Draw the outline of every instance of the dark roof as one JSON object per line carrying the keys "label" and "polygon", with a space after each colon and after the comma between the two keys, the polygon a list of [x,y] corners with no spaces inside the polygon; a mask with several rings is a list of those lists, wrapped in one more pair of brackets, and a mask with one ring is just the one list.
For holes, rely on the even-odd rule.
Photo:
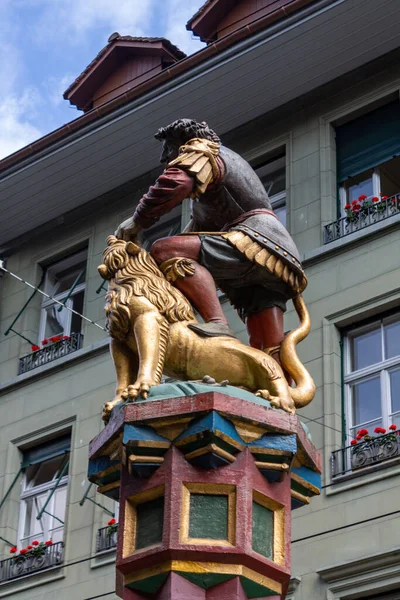
{"label": "dark roof", "polygon": [[121,36],[117,33],[113,33],[108,39],[108,44],[100,50],[96,57],[91,62],[65,91],[63,95],[64,99],[69,99],[69,95],[75,88],[94,68],[100,61],[104,55],[108,52],[110,48],[118,42],[132,42],[132,47],[141,47],[143,43],[161,43],[164,47],[177,61],[185,58],[186,54],[168,40],[168,39],[160,37],[143,37]]}

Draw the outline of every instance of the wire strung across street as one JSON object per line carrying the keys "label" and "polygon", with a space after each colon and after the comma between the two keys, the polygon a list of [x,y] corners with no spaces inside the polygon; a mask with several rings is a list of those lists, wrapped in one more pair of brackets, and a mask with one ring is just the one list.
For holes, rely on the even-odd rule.
{"label": "wire strung across street", "polygon": [[77,311],[69,307],[64,305],[64,304],[53,297],[47,294],[41,290],[39,288],[24,280],[14,273],[10,271],[4,266],[4,262],[0,259],[0,269],[8,274],[31,288],[62,307],[79,316],[86,321],[94,325],[100,329],[107,332],[106,328],[97,323],[83,315]]}
{"label": "wire strung across street", "polygon": [[94,596],[87,598],[83,599],[86,600],[93,600],[107,596],[113,594],[115,594],[115,591],[110,591],[112,592],[109,592]]}

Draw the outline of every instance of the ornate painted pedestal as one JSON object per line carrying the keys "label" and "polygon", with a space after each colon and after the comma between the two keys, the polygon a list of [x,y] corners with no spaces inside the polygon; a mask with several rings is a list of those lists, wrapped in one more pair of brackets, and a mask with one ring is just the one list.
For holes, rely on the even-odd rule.
{"label": "ornate painted pedestal", "polygon": [[290,579],[291,510],[309,503],[311,497],[320,492],[320,458],[300,420],[281,411],[268,408],[268,402],[237,388],[180,383],[156,387],[148,399],[116,408],[109,423],[90,445],[89,479],[99,486],[99,492],[120,501],[120,518],[117,555],[117,594],[125,600],[211,600],[284,599]]}

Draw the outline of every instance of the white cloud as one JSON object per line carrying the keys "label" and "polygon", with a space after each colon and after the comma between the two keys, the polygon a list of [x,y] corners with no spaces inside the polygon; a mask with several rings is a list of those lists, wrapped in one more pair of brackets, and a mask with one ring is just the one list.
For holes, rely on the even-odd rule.
{"label": "white cloud", "polygon": [[58,77],[54,76],[49,77],[45,80],[43,85],[53,106],[58,106],[65,102],[63,95],[64,92],[75,79],[77,74],[66,74]]}
{"label": "white cloud", "polygon": [[20,5],[28,3],[31,7],[34,2],[37,13],[37,21],[34,25],[37,40],[47,44],[50,39],[62,40],[62,44],[81,44],[84,34],[96,28],[106,27],[110,34],[116,30],[122,35],[143,35],[151,18],[152,0],[18,0]]}
{"label": "white cloud", "polygon": [[194,37],[192,33],[186,30],[186,22],[194,15],[205,0],[187,0],[183,3],[182,0],[167,0],[165,7],[166,13],[165,24],[166,26],[164,36],[177,46],[184,52],[189,55],[205,47],[204,43]]}
{"label": "white cloud", "polygon": [[37,108],[40,98],[38,91],[34,88],[26,88],[20,96],[13,94],[8,95],[0,99],[0,159],[5,157],[32,142],[41,136],[40,130],[29,121],[36,115]]}

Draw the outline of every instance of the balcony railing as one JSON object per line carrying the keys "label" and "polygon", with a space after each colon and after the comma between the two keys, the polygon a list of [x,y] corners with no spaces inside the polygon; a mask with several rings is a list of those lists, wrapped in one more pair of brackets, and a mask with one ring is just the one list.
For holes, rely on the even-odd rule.
{"label": "balcony railing", "polygon": [[98,553],[112,549],[117,547],[117,543],[118,529],[117,525],[113,526],[109,526],[98,529],[97,536],[96,553]]}
{"label": "balcony railing", "polygon": [[382,200],[367,207],[362,207],[358,213],[352,214],[349,218],[348,216],[342,217],[335,221],[324,226],[324,244],[327,244],[374,224],[385,220],[395,215],[400,213],[400,193],[385,200]]}
{"label": "balcony railing", "polygon": [[0,583],[2,583],[31,574],[56,566],[61,565],[63,560],[63,542],[58,542],[48,546],[47,545],[42,554],[38,555],[30,552],[22,555],[18,554],[6,560],[0,561]]}
{"label": "balcony railing", "polygon": [[385,435],[381,435],[372,439],[360,442],[356,445],[349,446],[332,452],[331,457],[331,473],[333,479],[347,474],[356,472],[366,467],[372,466],[394,458],[400,456],[400,432],[396,431]]}
{"label": "balcony railing", "polygon": [[78,350],[82,347],[83,339],[83,335],[79,333],[72,333],[69,338],[55,342],[19,359],[19,365],[18,374],[22,374],[49,363],[59,358],[67,355]]}

